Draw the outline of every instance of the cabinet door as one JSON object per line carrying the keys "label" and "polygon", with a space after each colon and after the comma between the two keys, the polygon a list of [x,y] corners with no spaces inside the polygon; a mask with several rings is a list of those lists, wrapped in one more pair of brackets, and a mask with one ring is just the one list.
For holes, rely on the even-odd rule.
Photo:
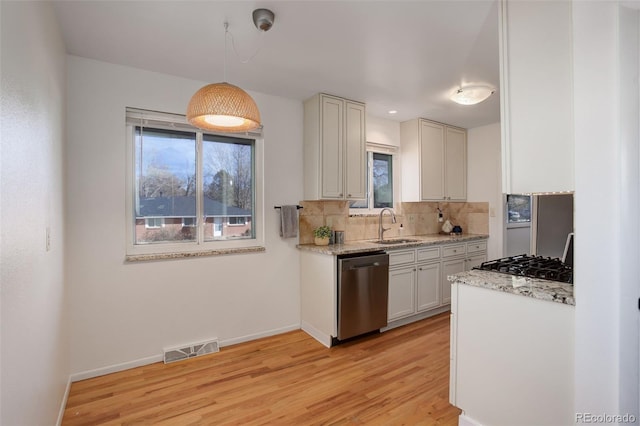
{"label": "cabinet door", "polygon": [[365,199],[366,195],[366,148],[365,125],[365,105],[346,101],[345,106],[346,113],[345,118],[345,165],[344,172],[346,177],[345,186],[345,195],[347,199]]}
{"label": "cabinet door", "polygon": [[425,121],[420,121],[420,152],[421,196],[422,200],[443,200],[445,196],[444,187],[444,126],[438,124]]}
{"label": "cabinet door", "polygon": [[465,258],[462,259],[450,260],[442,262],[441,292],[441,304],[447,304],[451,302],[451,283],[447,280],[447,276],[465,271]]}
{"label": "cabinet door", "polygon": [[477,254],[468,258],[467,257],[465,268],[465,270],[470,270],[480,265],[487,260],[486,253],[481,253],[483,254]]}
{"label": "cabinet door", "polygon": [[408,316],[415,313],[415,292],[416,274],[414,265],[409,267],[390,270],[389,274],[388,313],[388,321],[390,321]]}
{"label": "cabinet door", "polygon": [[322,95],[321,100],[321,168],[320,172],[321,176],[322,198],[343,198],[343,167],[344,109],[344,100]]}
{"label": "cabinet door", "polygon": [[466,190],[467,148],[466,133],[464,130],[447,127],[445,137],[445,191],[447,199],[454,200],[466,200],[467,195]]}
{"label": "cabinet door", "polygon": [[[567,191],[575,189],[574,174],[574,160],[573,75],[572,40],[573,2],[561,1],[508,1],[500,1],[502,36],[500,62],[501,69],[508,71],[501,75],[502,127],[503,193],[525,193]],[[531,84],[540,81],[542,75],[545,80],[540,84]]]}
{"label": "cabinet door", "polygon": [[438,307],[440,304],[440,283],[441,277],[440,262],[435,263],[418,265],[417,278],[417,311],[419,312]]}

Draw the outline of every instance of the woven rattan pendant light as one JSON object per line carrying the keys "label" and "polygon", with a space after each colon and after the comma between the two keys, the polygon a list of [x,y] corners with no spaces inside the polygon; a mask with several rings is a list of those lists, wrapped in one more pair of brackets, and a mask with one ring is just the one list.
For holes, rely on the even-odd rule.
{"label": "woven rattan pendant light", "polygon": [[198,90],[192,97],[187,107],[187,119],[193,125],[201,129],[226,132],[241,132],[253,130],[261,126],[260,114],[256,104],[252,97],[242,89],[229,83],[224,82],[207,85]]}
{"label": "woven rattan pendant light", "polygon": [[[242,89],[226,82],[205,85],[193,95],[188,105],[186,117],[189,122],[196,127],[206,130],[221,132],[244,132],[253,130],[261,126],[261,120],[259,110],[251,96]],[[224,77],[226,81],[226,44],[228,25],[225,21]]]}

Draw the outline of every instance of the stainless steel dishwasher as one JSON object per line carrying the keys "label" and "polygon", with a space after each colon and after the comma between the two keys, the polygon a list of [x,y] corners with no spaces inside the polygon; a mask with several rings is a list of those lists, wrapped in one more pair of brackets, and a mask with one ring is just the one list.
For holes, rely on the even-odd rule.
{"label": "stainless steel dishwasher", "polygon": [[383,252],[338,256],[338,340],[343,340],[379,329],[387,325],[389,259],[387,254]]}

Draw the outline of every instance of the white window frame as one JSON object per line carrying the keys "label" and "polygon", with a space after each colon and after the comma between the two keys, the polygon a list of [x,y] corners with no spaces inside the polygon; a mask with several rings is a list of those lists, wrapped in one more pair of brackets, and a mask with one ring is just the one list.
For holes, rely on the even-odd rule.
{"label": "white window frame", "polygon": [[[392,145],[388,145],[371,142],[367,142],[366,147],[367,169],[367,181],[372,180],[372,157],[368,153],[378,153],[392,155],[392,163],[393,195],[392,206],[396,210],[400,199],[400,181],[399,158],[399,151],[398,147]],[[368,208],[349,208],[349,215],[378,215],[383,208],[373,208],[373,185],[367,184],[368,198]]]}
{"label": "white window frame", "polygon": [[126,138],[126,256],[135,257],[149,255],[175,255],[194,253],[201,255],[232,254],[235,248],[240,253],[246,253],[247,249],[256,249],[263,252],[265,243],[264,210],[264,139],[261,130],[257,132],[235,133],[226,134],[206,131],[205,133],[220,136],[254,140],[254,222],[252,226],[255,232],[254,238],[205,241],[204,236],[205,219],[197,217],[196,226],[198,235],[195,241],[188,241],[142,244],[135,244],[135,143],[135,127],[141,125],[145,127],[152,128],[187,131],[196,133],[196,179],[198,190],[196,194],[196,211],[201,211],[203,203],[203,192],[200,187],[202,183],[202,155],[203,131],[188,124],[184,115],[174,114],[127,108],[125,124]]}

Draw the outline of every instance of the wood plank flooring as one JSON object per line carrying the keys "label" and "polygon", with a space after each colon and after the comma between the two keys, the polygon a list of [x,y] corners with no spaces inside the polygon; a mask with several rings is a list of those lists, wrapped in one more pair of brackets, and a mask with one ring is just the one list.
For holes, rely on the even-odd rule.
{"label": "wood plank flooring", "polygon": [[448,403],[449,373],[449,315],[445,313],[419,322],[327,349],[302,331],[295,331],[250,342],[222,348],[219,353],[166,365],[159,363],[78,382],[72,384],[62,425],[138,425],[143,424],[166,425],[325,425],[456,425],[460,411]]}

